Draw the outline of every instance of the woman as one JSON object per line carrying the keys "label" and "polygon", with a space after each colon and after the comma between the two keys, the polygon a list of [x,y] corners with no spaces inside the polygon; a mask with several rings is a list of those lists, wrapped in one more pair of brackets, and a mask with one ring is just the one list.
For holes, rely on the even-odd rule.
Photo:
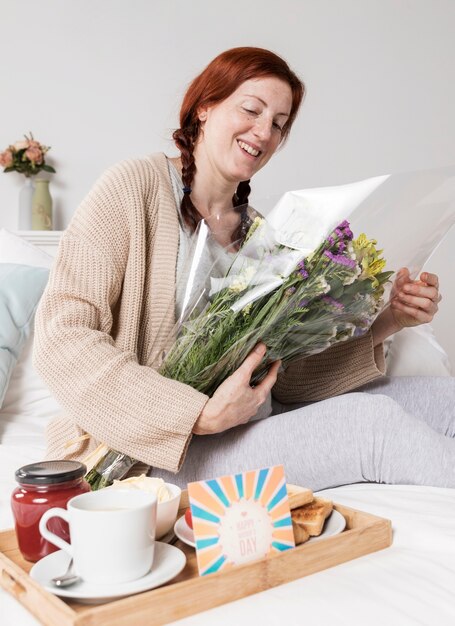
{"label": "woman", "polygon": [[[240,209],[248,200],[250,178],[265,165],[289,133],[304,95],[304,86],[283,60],[271,52],[255,48],[236,48],[219,55],[191,84],[181,107],[180,128],[173,135],[181,157],[169,159],[161,154],[122,163],[108,170],[83,202],[63,236],[49,283],[37,314],[35,360],[37,368],[65,410],[48,428],[48,457],[82,458],[100,441],[151,466],[153,474],[168,477],[167,472],[180,472],[169,480],[183,484],[191,480],[283,462],[288,480],[315,488],[365,480],[455,486],[455,442],[439,433],[442,423],[426,424],[435,412],[416,409],[412,418],[399,404],[381,394],[347,393],[380,377],[384,371],[382,340],[400,328],[432,320],[439,298],[437,277],[428,273],[413,283],[405,270],[396,281],[392,306],[378,318],[369,334],[295,363],[279,374],[280,363],[274,363],[263,381],[252,389],[250,376],[267,349],[260,343],[239,368],[210,398],[186,385],[160,376],[151,366],[166,346],[180,303],[176,290],[186,239],[201,217],[218,219],[222,226],[215,235],[224,246],[246,231],[247,217]],[[275,412],[283,411],[291,403],[304,402],[311,405],[262,420],[249,422],[251,418],[269,416],[271,391],[275,400]],[[399,395],[406,399],[412,389],[407,382],[397,386]],[[445,392],[455,396],[451,382]],[[421,463],[414,467],[421,451]]]}

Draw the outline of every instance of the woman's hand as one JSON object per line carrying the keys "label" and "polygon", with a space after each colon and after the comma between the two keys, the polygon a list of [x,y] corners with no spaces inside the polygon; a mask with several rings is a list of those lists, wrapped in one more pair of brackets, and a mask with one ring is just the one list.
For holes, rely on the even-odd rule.
{"label": "woman's hand", "polygon": [[194,426],[193,433],[199,435],[215,434],[245,423],[255,415],[261,404],[263,404],[276,381],[277,376],[281,361],[277,361],[273,363],[264,379],[254,387],[250,386],[250,382],[253,371],[260,363],[266,352],[266,346],[259,342],[237,370],[219,386],[213,396],[209,399]]}
{"label": "woman's hand", "polygon": [[439,292],[439,281],[437,275],[425,272],[420,275],[420,280],[411,280],[408,268],[402,268],[398,272],[392,288],[390,299],[390,306],[378,316],[372,327],[375,346],[389,336],[406,327],[411,327],[431,322],[438,309],[438,304],[442,298]]}
{"label": "woman's hand", "polygon": [[422,324],[431,322],[438,309],[438,304],[442,298],[439,292],[439,281],[437,275],[425,272],[420,275],[420,280],[411,281],[408,268],[402,268],[398,273],[391,292],[390,305],[394,319],[400,328],[416,326]]}

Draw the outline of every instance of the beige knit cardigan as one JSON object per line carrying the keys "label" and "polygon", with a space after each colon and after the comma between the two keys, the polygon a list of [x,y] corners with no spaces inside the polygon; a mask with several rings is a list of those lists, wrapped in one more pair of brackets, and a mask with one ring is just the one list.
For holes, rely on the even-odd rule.
{"label": "beige knit cardigan", "polygon": [[[52,419],[47,430],[48,458],[84,458],[100,441],[149,465],[176,472],[180,469],[192,436],[192,429],[209,397],[184,384],[161,377],[154,368],[171,335],[175,320],[175,279],[179,237],[178,217],[165,154],[156,154],[142,159],[125,161],[107,170],[81,204],[63,235],[49,281],[36,315],[34,362],[37,369],[63,408],[64,413]],[[384,369],[382,346],[374,350],[371,333],[360,339],[343,343],[323,353],[295,363],[280,375],[273,392],[278,401],[285,403],[321,399],[348,391],[381,375]],[[68,446],[73,441],[88,433],[90,437]]]}

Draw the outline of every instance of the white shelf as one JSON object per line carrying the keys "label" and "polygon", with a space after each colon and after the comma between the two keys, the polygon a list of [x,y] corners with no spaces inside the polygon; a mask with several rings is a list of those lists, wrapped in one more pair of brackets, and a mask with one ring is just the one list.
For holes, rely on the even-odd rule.
{"label": "white shelf", "polygon": [[54,256],[56,252],[63,231],[39,231],[33,230],[27,231],[24,230],[20,231],[12,231],[12,232],[26,241],[34,245],[48,253]]}

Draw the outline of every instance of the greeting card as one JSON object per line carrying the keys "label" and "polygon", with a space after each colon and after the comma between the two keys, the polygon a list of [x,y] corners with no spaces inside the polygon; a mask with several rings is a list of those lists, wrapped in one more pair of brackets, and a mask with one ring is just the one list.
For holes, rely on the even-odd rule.
{"label": "greeting card", "polygon": [[263,558],[295,547],[283,465],[269,467],[187,484],[192,516],[198,566],[200,575],[208,574],[243,563]]}

